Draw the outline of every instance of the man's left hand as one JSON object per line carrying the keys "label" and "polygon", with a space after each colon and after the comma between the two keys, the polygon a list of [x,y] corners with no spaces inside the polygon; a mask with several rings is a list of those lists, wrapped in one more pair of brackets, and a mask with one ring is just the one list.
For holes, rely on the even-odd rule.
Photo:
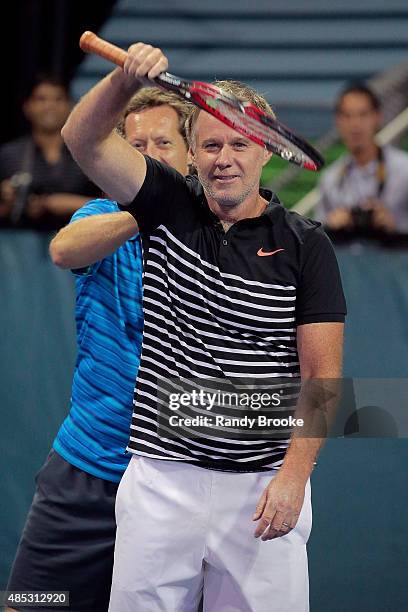
{"label": "man's left hand", "polygon": [[372,223],[375,228],[381,230],[391,232],[395,231],[396,227],[395,221],[393,216],[390,210],[385,206],[383,202],[374,198],[370,198],[363,204],[362,208],[368,210],[372,210],[373,216]]}
{"label": "man's left hand", "polygon": [[259,522],[254,534],[256,538],[261,536],[261,540],[265,541],[284,536],[292,530],[296,524],[302,508],[305,492],[305,488],[306,484],[304,479],[287,475],[281,470],[271,481],[262,494],[252,519]]}

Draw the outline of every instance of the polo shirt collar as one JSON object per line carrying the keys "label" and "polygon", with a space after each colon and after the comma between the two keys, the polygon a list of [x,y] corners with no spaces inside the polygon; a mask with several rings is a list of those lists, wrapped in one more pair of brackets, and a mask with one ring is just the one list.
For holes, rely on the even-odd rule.
{"label": "polo shirt collar", "polygon": [[[277,206],[283,206],[280,200],[276,194],[268,189],[261,188],[259,190],[260,195],[266,200],[269,201],[263,213],[258,217],[267,217],[272,221],[272,214],[276,207]],[[203,207],[212,220],[217,223],[219,222],[219,218],[217,216],[209,207],[204,193],[203,192],[201,203]]]}

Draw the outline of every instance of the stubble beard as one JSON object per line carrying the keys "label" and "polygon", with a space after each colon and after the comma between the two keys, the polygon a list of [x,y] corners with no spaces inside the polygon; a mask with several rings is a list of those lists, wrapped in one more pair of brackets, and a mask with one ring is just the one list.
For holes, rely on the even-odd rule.
{"label": "stubble beard", "polygon": [[255,178],[251,184],[245,185],[242,191],[237,194],[221,194],[213,189],[211,182],[207,177],[203,177],[199,170],[197,169],[198,178],[203,187],[206,196],[211,198],[213,200],[223,209],[230,211],[242,204],[251,193],[255,187],[259,185],[259,179]]}

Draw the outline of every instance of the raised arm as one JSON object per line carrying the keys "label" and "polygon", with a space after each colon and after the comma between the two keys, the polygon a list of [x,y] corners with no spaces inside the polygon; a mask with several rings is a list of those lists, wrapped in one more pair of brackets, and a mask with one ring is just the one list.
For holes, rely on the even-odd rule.
{"label": "raised arm", "polygon": [[142,185],[146,174],[146,165],[144,157],[114,131],[120,117],[130,99],[148,78],[153,79],[161,72],[167,69],[168,64],[167,59],[160,50],[138,42],[129,48],[123,71],[118,68],[109,74],[85,95],[72,111],[62,131],[62,135],[75,160],[91,180],[114,199],[122,204],[130,203],[134,199]]}

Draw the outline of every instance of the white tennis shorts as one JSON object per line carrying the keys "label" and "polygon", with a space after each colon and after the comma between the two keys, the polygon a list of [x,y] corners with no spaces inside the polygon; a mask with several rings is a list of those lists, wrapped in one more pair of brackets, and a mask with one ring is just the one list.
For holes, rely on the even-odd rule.
{"label": "white tennis shorts", "polygon": [[179,462],[152,459],[134,455],[119,486],[116,504],[117,532],[113,578],[109,612],[196,612],[202,591],[204,595],[204,612],[305,612],[309,611],[308,573],[306,545],[311,529],[311,511],[310,482],[306,487],[304,504],[296,527],[285,536],[265,542],[254,538],[256,523],[251,519],[262,492],[277,472],[237,473],[214,471]]}

